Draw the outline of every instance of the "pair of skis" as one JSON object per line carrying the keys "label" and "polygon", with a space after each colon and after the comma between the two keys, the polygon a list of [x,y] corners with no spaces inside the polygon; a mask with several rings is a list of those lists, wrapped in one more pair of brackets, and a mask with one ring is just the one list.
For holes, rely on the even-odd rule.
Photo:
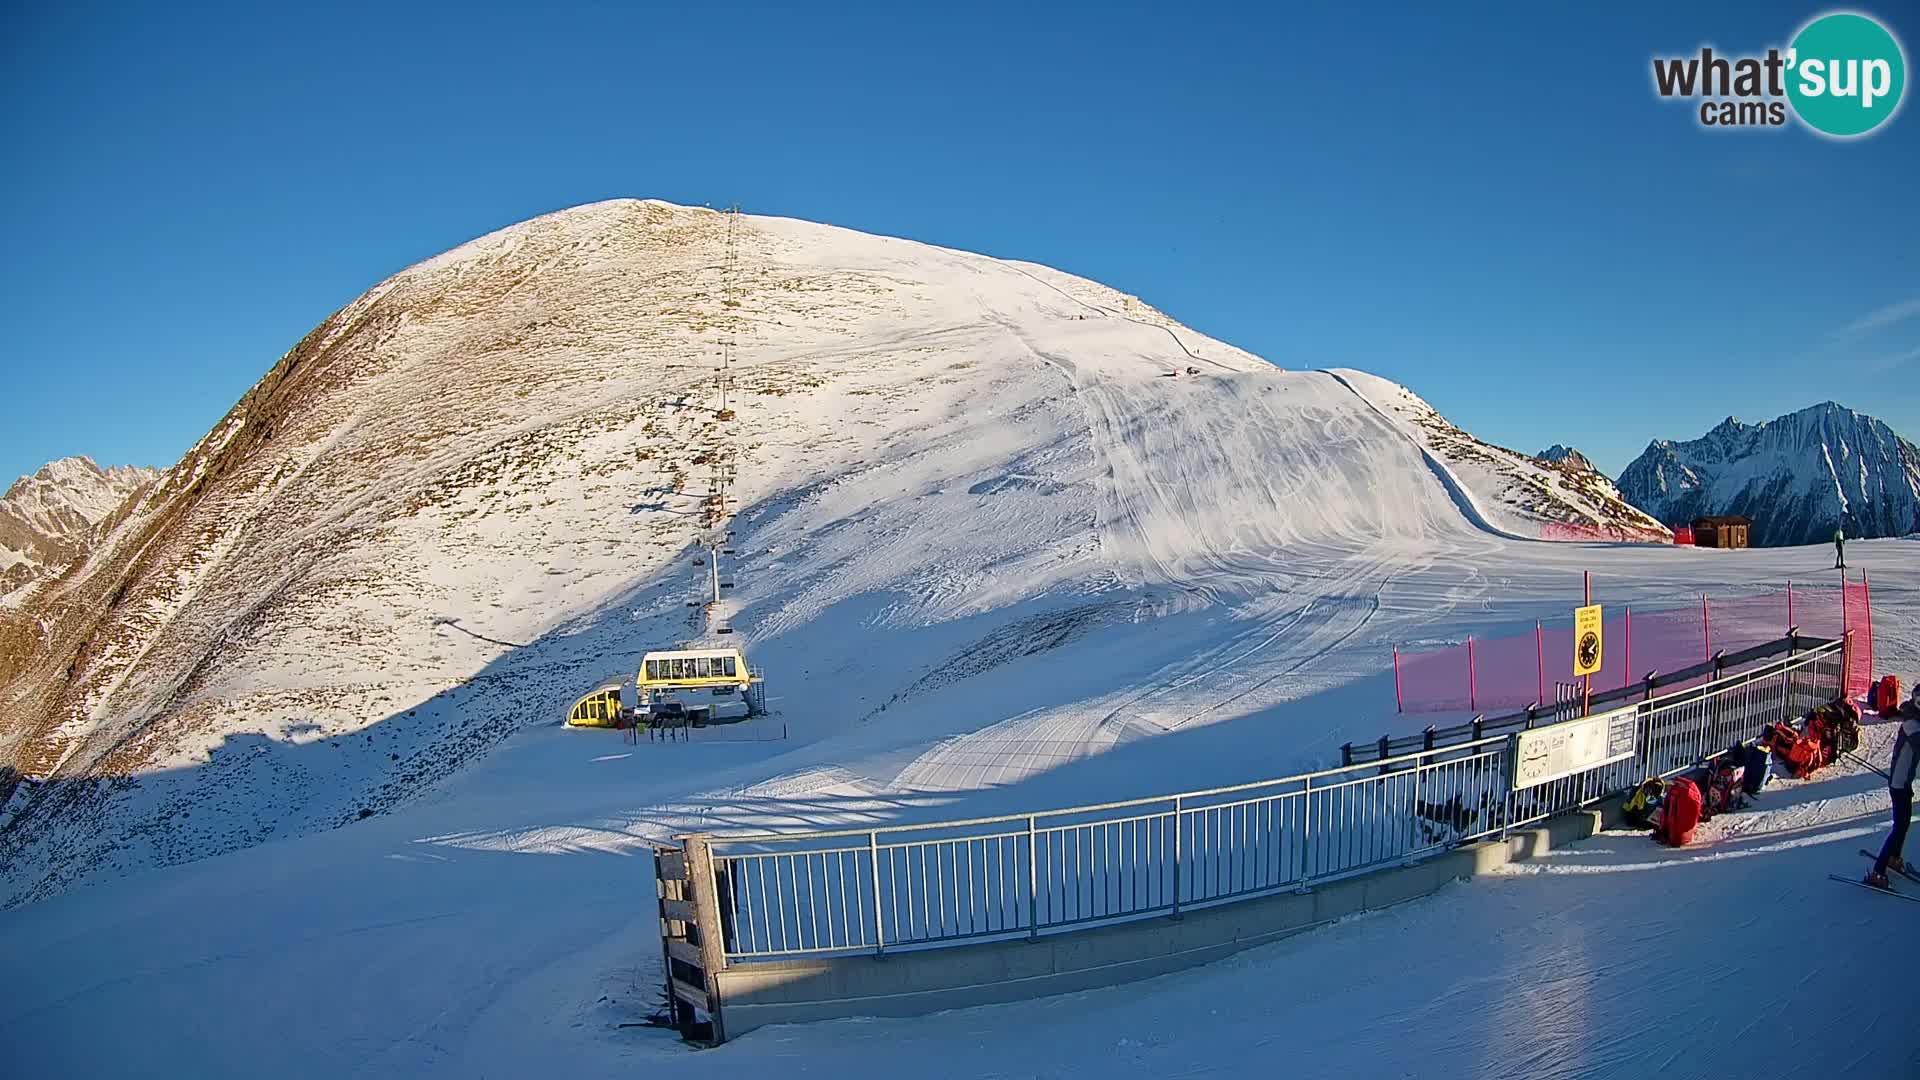
{"label": "pair of skis", "polygon": [[[1889,886],[1885,887],[1871,885],[1862,880],[1834,874],[1829,874],[1832,880],[1849,884],[1878,893],[1914,902],[1920,902],[1920,895],[1912,895],[1896,891]],[[1920,876],[1910,867],[1891,871],[1920,886]],[[1871,860],[1877,860],[1877,854],[1860,848],[1859,853]]]}

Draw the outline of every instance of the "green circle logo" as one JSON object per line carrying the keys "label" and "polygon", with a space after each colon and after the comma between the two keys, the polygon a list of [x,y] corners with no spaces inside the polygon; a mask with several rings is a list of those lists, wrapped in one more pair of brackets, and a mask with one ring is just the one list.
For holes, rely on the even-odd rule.
{"label": "green circle logo", "polygon": [[1798,117],[1815,130],[1834,137],[1855,137],[1871,131],[1893,116],[1903,96],[1906,60],[1898,42],[1888,30],[1870,17],[1852,13],[1833,13],[1813,20],[1794,37],[1788,55],[1788,96]]}

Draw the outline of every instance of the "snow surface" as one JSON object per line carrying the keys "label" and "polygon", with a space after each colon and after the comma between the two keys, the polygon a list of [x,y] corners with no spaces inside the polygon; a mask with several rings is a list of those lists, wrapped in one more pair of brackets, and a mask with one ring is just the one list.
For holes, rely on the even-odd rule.
{"label": "snow surface", "polygon": [[[1281,771],[1304,746],[1382,719],[1378,693],[1313,693],[1314,687],[1379,663],[1373,651],[1330,627],[1308,627],[1305,656],[1277,640],[1257,670],[1278,677],[1311,658],[1281,701],[1183,728],[1150,695],[1202,651],[1259,657],[1261,641],[1228,621],[1192,615],[1157,649],[1113,626],[1049,656],[1135,683],[1121,708],[1159,716],[1169,732],[1100,741],[1090,723],[1116,696],[1070,682],[1057,695],[1080,703],[1007,718],[990,687],[973,706],[903,710],[815,741],[625,746],[617,733],[530,729],[448,782],[435,798],[346,827],[84,888],[0,914],[0,1025],[21,1075],[616,1076],[653,1064],[715,1074],[1006,1076],[1239,1075],[1286,1060],[1297,1074],[1635,1077],[1741,1037],[1743,1077],[1910,1076],[1914,1062],[1906,965],[1886,963],[1887,941],[1911,935],[1906,906],[1824,881],[1824,873],[1861,871],[1855,849],[1877,837],[1888,802],[1877,778],[1841,768],[1821,782],[1768,793],[1760,811],[1718,819],[1695,848],[1668,853],[1635,836],[1610,834],[1501,881],[1483,881],[1194,971],[1134,986],[919,1019],[763,1029],[711,1053],[691,1054],[661,1030],[620,1028],[651,1009],[660,972],[643,835],[689,824],[842,824],[1065,802]],[[1875,627],[1891,670],[1916,671],[1915,564],[1903,541],[1860,544],[1882,600]],[[1587,553],[1609,583],[1636,571],[1655,581],[1714,580],[1715,560],[1669,550],[1597,547]],[[1819,549],[1789,549],[1738,562],[1749,575],[1802,573]],[[1459,585],[1460,567],[1406,575],[1410,595],[1434,598]],[[1007,665],[1004,681],[1037,686],[1048,660]],[[1184,710],[1227,700],[1228,687],[1203,679]],[[876,791],[885,775],[919,780]],[[1866,752],[1884,755],[1882,728]]]}
{"label": "snow surface", "polygon": [[[741,466],[735,628],[771,687],[776,716],[672,746],[553,726],[572,696],[691,633],[681,451],[721,437],[688,413],[703,376],[644,351],[672,326],[619,322],[660,295],[622,291],[685,269],[655,249],[606,239],[660,227],[699,235],[694,264],[711,266],[717,214],[614,203],[507,230],[406,272],[349,312],[381,328],[376,377],[320,398],[215,484],[221,505],[273,529],[221,528],[155,562],[171,579],[129,592],[161,631],[128,630],[67,737],[74,771],[136,716],[153,741],[134,776],[107,783],[59,774],[47,790],[103,789],[86,816],[24,815],[0,845],[12,907],[0,914],[0,1030],[22,1075],[609,1076],[660,1064],[719,1074],[982,1075],[1239,1074],[1298,1059],[1302,1074],[1636,1076],[1684,1056],[1682,1040],[1801,1027],[1739,1060],[1743,1076],[1825,1075],[1843,1054],[1866,1076],[1915,1045],[1870,971],[1901,904],[1824,882],[1824,870],[1849,871],[1886,798],[1846,775],[1776,799],[1742,831],[1676,854],[1609,837],[1510,881],[1485,882],[1155,983],[935,1018],[764,1030],[702,1055],[634,1022],[656,1007],[659,953],[646,840],[695,829],[849,826],[1048,807],[1269,777],[1329,763],[1341,742],[1424,725],[1392,714],[1391,644],[1495,634],[1566,616],[1589,569],[1602,602],[1647,607],[1825,577],[1823,550],[1732,551],[1530,541],[1543,517],[1504,497],[1514,482],[1448,462],[1382,403],[1407,392],[1351,373],[1281,372],[1097,285],[1048,270],[795,222],[753,218],[749,263],[770,279],[742,341]],[[1889,540],[1848,552],[1873,575],[1881,666],[1912,674],[1920,657],[1913,545]],[[1706,958],[1740,977],[1697,988],[1686,1023],[1660,1022],[1666,973]],[[1778,918],[1792,927],[1785,950],[1754,942]],[[162,486],[199,473],[193,455]],[[484,305],[456,286],[485,281]],[[239,438],[234,417],[209,442]]]}

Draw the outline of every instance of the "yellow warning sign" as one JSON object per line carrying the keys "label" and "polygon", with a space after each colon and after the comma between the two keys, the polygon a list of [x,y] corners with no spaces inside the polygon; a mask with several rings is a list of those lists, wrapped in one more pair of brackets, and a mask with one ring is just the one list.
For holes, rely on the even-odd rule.
{"label": "yellow warning sign", "polygon": [[1575,609],[1575,620],[1573,673],[1576,677],[1597,674],[1601,668],[1603,653],[1603,626],[1602,605],[1592,605]]}

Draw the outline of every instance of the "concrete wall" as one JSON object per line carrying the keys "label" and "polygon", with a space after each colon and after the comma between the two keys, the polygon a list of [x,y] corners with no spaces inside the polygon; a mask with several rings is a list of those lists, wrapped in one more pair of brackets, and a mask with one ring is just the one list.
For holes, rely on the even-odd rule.
{"label": "concrete wall", "polygon": [[1510,836],[1451,851],[1422,862],[1314,886],[1310,891],[1251,899],[1165,917],[1024,939],[890,954],[733,965],[716,974],[725,1031],[729,1039],[763,1025],[855,1016],[908,1016],[982,1004],[1008,1002],[1128,982],[1200,965],[1353,915],[1429,895],[1449,882],[1470,878],[1594,835],[1615,817],[1619,803],[1611,801],[1599,809],[1564,814]]}

